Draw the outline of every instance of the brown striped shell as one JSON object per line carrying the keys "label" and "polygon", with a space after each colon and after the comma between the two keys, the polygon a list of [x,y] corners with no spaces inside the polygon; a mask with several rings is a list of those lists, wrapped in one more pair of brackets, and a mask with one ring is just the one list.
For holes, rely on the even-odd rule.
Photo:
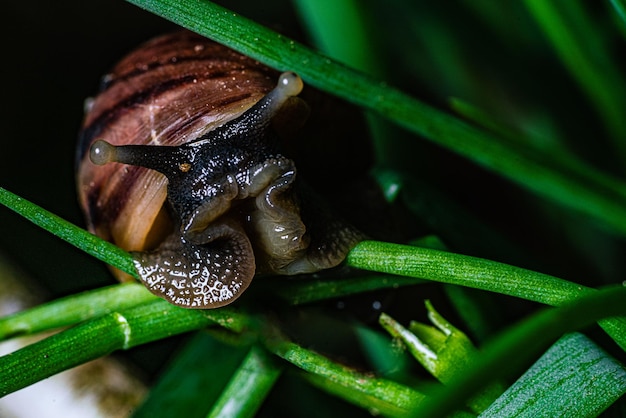
{"label": "brown striped shell", "polygon": [[128,55],[105,77],[102,92],[89,104],[79,142],[78,191],[81,205],[86,213],[90,230],[127,250],[142,250],[151,245],[150,238],[152,227],[158,218],[166,198],[166,178],[160,173],[140,167],[121,167],[116,164],[98,167],[90,163],[88,153],[89,147],[95,138],[104,138],[117,145],[134,144],[178,145],[197,138],[203,133],[238,116],[274,87],[276,73],[250,59],[189,32],[179,32],[154,39]]}
{"label": "brown striped shell", "polygon": [[281,154],[278,148],[274,116],[293,106],[303,85],[294,73],[278,74],[253,60],[189,32],[178,32],[154,39],[128,55],[105,77],[102,92],[89,104],[79,140],[77,181],[79,197],[90,231],[133,253],[140,279],[150,291],[177,305],[190,308],[214,308],[233,302],[246,289],[255,273],[292,274],[313,272],[339,264],[347,252],[361,237],[359,233],[317,209],[300,208],[301,199],[295,187],[296,169],[293,161]]}

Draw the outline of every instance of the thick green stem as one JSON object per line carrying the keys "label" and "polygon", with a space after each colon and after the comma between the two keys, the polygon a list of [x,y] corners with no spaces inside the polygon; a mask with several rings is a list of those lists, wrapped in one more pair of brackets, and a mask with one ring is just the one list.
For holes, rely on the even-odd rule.
{"label": "thick green stem", "polygon": [[245,319],[228,309],[206,311],[181,309],[160,299],[125,311],[111,313],[78,325],[70,329],[25,347],[10,354],[0,357],[0,397],[55,374],[120,349],[125,349],[214,324],[239,331],[245,326]]}
{"label": "thick green stem", "polygon": [[73,295],[31,308],[0,319],[0,340],[22,334],[32,334],[75,324],[85,320],[116,311],[128,309],[147,302],[153,301],[158,298],[152,294],[142,285],[138,283],[128,283],[101,288],[79,294]]}

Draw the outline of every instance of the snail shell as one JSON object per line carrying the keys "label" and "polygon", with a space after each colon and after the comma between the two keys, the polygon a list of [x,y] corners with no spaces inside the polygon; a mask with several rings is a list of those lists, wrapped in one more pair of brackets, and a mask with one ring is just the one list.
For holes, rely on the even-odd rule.
{"label": "snail shell", "polygon": [[280,131],[295,124],[288,119],[303,119],[302,102],[296,97],[302,89],[302,80],[293,73],[277,73],[253,60],[189,32],[178,32],[154,39],[128,55],[105,77],[101,93],[89,104],[79,139],[77,181],[79,198],[90,231],[131,252],[141,280],[150,291],[179,306],[190,308],[215,308],[232,302],[247,288],[256,273],[277,274],[309,273],[336,266],[362,237],[360,233],[329,215],[316,201],[298,192],[295,162],[281,154],[277,144]]}

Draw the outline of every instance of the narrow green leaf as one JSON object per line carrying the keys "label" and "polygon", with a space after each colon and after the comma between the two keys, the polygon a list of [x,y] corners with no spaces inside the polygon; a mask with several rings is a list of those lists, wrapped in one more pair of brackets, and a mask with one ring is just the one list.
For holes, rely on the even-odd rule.
{"label": "narrow green leaf", "polygon": [[[547,275],[488,260],[430,249],[373,241],[359,243],[348,256],[347,263],[356,268],[412,277],[408,280],[396,277],[366,276],[352,279],[322,280],[285,283],[278,292],[294,304],[298,304],[331,298],[354,293],[420,283],[425,279],[460,285],[514,296],[550,305],[558,305],[595,290]],[[73,323],[111,309],[107,304],[119,294],[129,290],[129,301],[118,300],[126,307],[155,298],[136,283],[123,288],[112,287],[108,290],[89,292],[76,299],[61,300],[0,320],[1,335],[39,331]],[[626,321],[611,319],[602,322],[603,327],[615,337],[626,342]]]}
{"label": "narrow green leaf", "polygon": [[[414,358],[430,373],[445,385],[454,382],[467,367],[478,352],[468,337],[438,314],[428,301],[427,307],[431,321],[436,327],[412,321],[408,330],[386,314],[381,314],[379,322],[393,337],[402,341]],[[490,405],[505,389],[498,383],[494,383],[485,390],[468,400],[467,405],[473,412],[480,413]]]}
{"label": "narrow green leaf", "polygon": [[605,332],[612,337],[615,341],[622,349],[626,351],[626,317],[619,317],[615,318],[611,318],[603,319],[598,323]]}
{"label": "narrow green leaf", "polygon": [[[422,338],[419,338],[415,333],[410,331],[392,318],[386,314],[382,313],[379,318],[379,324],[393,337],[401,341],[415,359],[429,372],[441,380],[441,378],[438,374],[437,370],[441,366],[436,348],[424,340],[424,334],[432,332],[434,334],[439,332],[431,327],[427,328],[426,325],[422,330]],[[465,359],[465,355],[461,355],[459,359]],[[443,381],[448,379],[444,376]],[[436,334],[438,338],[441,334]],[[442,340],[445,337],[441,336]]]}
{"label": "narrow green leaf", "polygon": [[91,255],[137,278],[137,273],[129,253],[110,243],[84,230],[32,203],[0,187],[0,203],[6,206],[42,228]]}
{"label": "narrow green leaf", "polygon": [[622,0],[610,0],[610,2],[624,25],[626,26],[626,1]]}
{"label": "narrow green leaf", "polygon": [[525,4],[550,41],[566,67],[578,82],[584,92],[588,95],[613,137],[615,149],[622,158],[622,162],[626,160],[626,146],[623,140],[626,130],[626,122],[622,111],[626,106],[625,94],[626,90],[618,64],[612,61],[612,54],[601,36],[602,31],[591,19],[591,14],[585,10],[581,1],[561,0],[546,1],[542,0],[526,0]]}
{"label": "narrow green leaf", "polygon": [[7,355],[0,357],[0,397],[21,389],[55,374],[91,360],[105,355],[124,346],[126,342],[126,338],[119,314],[112,313],[78,327],[47,338],[39,342],[27,346]]}
{"label": "narrow green leaf", "polygon": [[142,285],[138,283],[128,283],[110,286],[66,297],[47,303],[4,317],[0,319],[0,340],[22,334],[31,334],[67,326],[111,312],[127,309],[158,298],[152,294]]}
{"label": "narrow green leaf", "polygon": [[[111,312],[123,310],[159,299],[139,283],[125,283],[92,290],[58,299],[5,317],[0,318],[0,340],[20,335],[32,334],[67,326]],[[277,292],[288,304],[297,305],[335,298],[374,290],[394,288],[424,283],[423,279],[412,279],[383,275],[375,275],[336,279],[284,281],[284,278],[272,279],[256,282],[255,286]],[[275,280],[281,280],[280,286],[276,286]]]}
{"label": "narrow green leaf", "polygon": [[406,416],[407,412],[414,408],[424,399],[424,395],[410,388],[391,381],[366,375],[331,361],[326,357],[284,339],[271,342],[269,346],[270,350],[279,356],[305,371],[305,378],[320,388],[338,396],[366,409],[390,416]]}
{"label": "narrow green leaf", "polygon": [[253,417],[274,385],[281,373],[282,368],[268,352],[261,347],[255,345],[251,348],[243,362],[230,381],[208,416],[212,418],[242,417]]}
{"label": "narrow green leaf", "polygon": [[472,356],[476,353],[476,349],[474,345],[466,335],[444,318],[435,310],[430,301],[426,301],[426,307],[428,312],[428,316],[434,327],[427,326],[418,322],[412,321],[409,327],[410,331],[416,336],[426,342],[432,349],[436,351],[439,364],[431,371],[444,383],[452,381],[460,369],[458,363],[463,362],[467,358]]}
{"label": "narrow green leaf", "polygon": [[388,336],[365,325],[355,324],[354,329],[355,336],[357,337],[365,355],[374,372],[378,376],[390,379],[400,383],[410,381],[411,369],[412,362],[410,358],[403,350],[399,350],[395,343],[389,340]]}
{"label": "narrow green leaf", "polygon": [[327,55],[352,67],[373,75],[379,75],[383,72],[380,66],[380,61],[376,59],[376,54],[373,48],[374,43],[372,38],[376,34],[368,31],[362,6],[356,0],[297,0],[293,2],[298,10],[315,45]]}
{"label": "narrow green leaf", "polygon": [[13,392],[52,375],[120,349],[126,349],[174,335],[215,324],[234,330],[241,330],[246,320],[231,310],[225,308],[209,311],[187,310],[174,306],[163,300],[159,299],[125,311],[111,313],[81,324],[18,350],[13,353],[0,357],[0,397]]}
{"label": "narrow green leaf", "polygon": [[593,417],[598,415],[626,392],[626,368],[606,353],[593,342],[580,333],[572,333],[561,338],[514,384],[482,414],[480,418],[501,417],[536,417],[540,416],[559,417]]}
{"label": "narrow green leaf", "polygon": [[[367,74],[383,78],[384,73],[383,62],[376,40],[376,27],[369,24],[367,17],[361,4],[354,0],[295,0],[294,3],[314,45],[324,54],[355,69],[362,71]],[[370,112],[365,113],[374,148],[374,155],[378,164],[384,166],[392,164],[395,145],[392,128],[387,121]]]}
{"label": "narrow green leaf", "polygon": [[[522,298],[553,306],[558,306],[595,293],[595,289],[589,288],[548,275],[489,260],[431,249],[374,241],[362,241],[347,255],[347,262],[351,267],[431,280],[446,283],[481,289]],[[626,351],[626,320],[622,318],[610,318],[601,320],[600,326]]]}
{"label": "narrow green leaf", "polygon": [[484,341],[491,335],[495,333],[495,329],[500,325],[498,321],[494,319],[500,311],[495,305],[490,294],[465,287],[453,285],[445,285],[444,290],[449,300],[456,312],[464,322],[464,327],[474,338],[479,344]]}
{"label": "narrow green leaf", "polygon": [[497,138],[412,98],[399,91],[319,54],[288,38],[267,29],[208,1],[186,0],[130,0],[130,2],[226,45],[279,70],[291,70],[300,74],[305,81],[311,85],[378,113],[411,131],[431,140],[468,158],[481,165],[502,175],[547,198],[603,221],[622,234],[626,233],[626,187],[616,179],[589,169],[580,172],[578,164],[570,165],[563,161],[554,161],[552,156],[527,148],[504,143]]}
{"label": "narrow green leaf", "polygon": [[164,372],[160,375],[156,384],[152,387],[147,399],[133,415],[134,418],[169,417],[204,418],[211,409],[248,352],[248,346],[234,346],[222,344],[205,332],[197,332],[173,358],[171,364],[166,365]]}
{"label": "narrow green leaf", "polygon": [[559,305],[595,291],[589,288],[548,275],[493,261],[433,249],[372,241],[362,241],[348,254],[347,262],[350,266],[362,269],[425,279],[471,287],[514,296],[550,305]]}
{"label": "narrow green leaf", "polygon": [[459,374],[459,378],[452,382],[444,389],[438,390],[418,409],[414,411],[416,416],[444,416],[465,403],[467,399],[482,389],[495,379],[500,380],[519,372],[522,367],[540,354],[565,333],[585,327],[600,319],[626,314],[626,287],[612,287],[592,293],[574,302],[565,304],[561,307],[547,309],[536,314],[505,332],[483,348],[480,355],[476,356],[464,372]]}

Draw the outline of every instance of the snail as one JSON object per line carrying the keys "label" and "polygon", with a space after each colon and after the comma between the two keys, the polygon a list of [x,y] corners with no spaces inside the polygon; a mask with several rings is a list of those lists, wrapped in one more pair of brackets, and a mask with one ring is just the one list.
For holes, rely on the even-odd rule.
{"label": "snail", "polygon": [[250,284],[255,275],[291,275],[315,272],[337,266],[363,236],[358,230],[332,216],[316,199],[303,192],[294,162],[282,154],[278,144],[281,133],[301,124],[306,117],[302,100],[297,97],[303,87],[302,80],[292,71],[280,74],[245,56],[190,32],[181,31],[155,38],[122,59],[104,79],[101,91],[88,105],[80,134],[77,155],[77,183],[79,199],[90,231],[131,252],[140,280],[153,293],[178,306],[199,309],[217,308],[234,302]]}

